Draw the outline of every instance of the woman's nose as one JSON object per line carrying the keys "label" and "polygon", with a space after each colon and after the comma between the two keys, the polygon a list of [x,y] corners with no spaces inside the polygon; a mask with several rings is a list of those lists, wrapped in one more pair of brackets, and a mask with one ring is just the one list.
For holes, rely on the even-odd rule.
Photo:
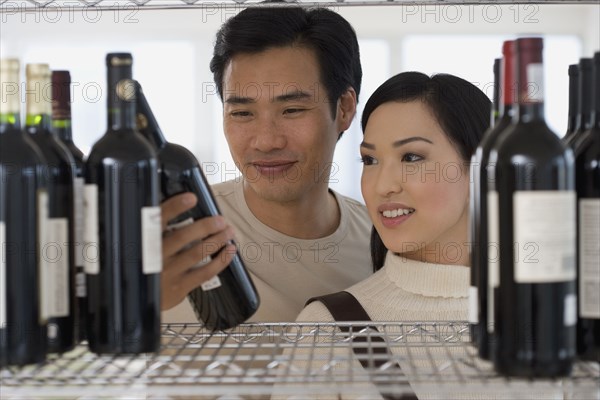
{"label": "woman's nose", "polygon": [[401,169],[394,165],[388,165],[382,164],[375,179],[376,179],[375,187],[377,194],[383,197],[389,197],[394,194],[402,192],[403,188],[402,181],[402,173]]}

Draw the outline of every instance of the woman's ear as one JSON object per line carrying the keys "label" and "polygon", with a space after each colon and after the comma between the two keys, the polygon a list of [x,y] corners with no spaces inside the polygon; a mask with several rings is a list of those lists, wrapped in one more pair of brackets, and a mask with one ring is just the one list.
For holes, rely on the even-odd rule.
{"label": "woman's ear", "polygon": [[355,90],[350,87],[341,95],[338,101],[338,108],[336,117],[338,122],[338,131],[343,132],[349,128],[356,113],[357,100],[357,96]]}

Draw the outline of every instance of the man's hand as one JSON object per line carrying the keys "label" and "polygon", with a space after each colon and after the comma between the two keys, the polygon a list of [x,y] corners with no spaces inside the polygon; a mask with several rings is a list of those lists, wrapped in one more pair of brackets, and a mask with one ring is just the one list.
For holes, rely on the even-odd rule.
{"label": "man's hand", "polygon": [[[167,222],[193,207],[198,201],[193,193],[185,193],[170,198],[161,204],[163,237],[162,241],[163,269],[161,276],[161,310],[167,310],[176,306],[185,298],[188,293],[216,275],[229,265],[235,253],[235,246],[229,242],[233,239],[234,233],[232,228],[227,224],[222,216],[208,217],[200,219],[191,224],[173,231],[167,231]],[[212,260],[201,267],[195,268],[197,264],[209,256],[213,256]]]}

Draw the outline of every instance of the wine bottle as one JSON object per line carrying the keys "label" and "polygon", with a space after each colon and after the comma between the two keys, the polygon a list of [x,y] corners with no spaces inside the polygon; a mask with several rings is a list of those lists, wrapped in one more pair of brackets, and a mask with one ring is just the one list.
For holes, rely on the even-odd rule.
{"label": "wine bottle", "polygon": [[83,266],[83,201],[84,179],[83,173],[84,157],[83,153],[73,142],[71,118],[71,79],[69,71],[52,71],[52,130],[59,140],[68,150],[74,161],[74,200],[73,207],[74,238],[73,242],[74,250],[76,313],[76,320],[75,318],[77,341],[85,340],[85,318],[87,311],[87,298],[85,282],[85,274]]}
{"label": "wine bottle", "polygon": [[42,267],[48,271],[42,285],[48,288],[48,297],[44,299],[49,308],[48,331],[48,352],[62,353],[72,349],[75,343],[74,260],[73,242],[74,230],[73,208],[74,200],[73,194],[74,176],[73,170],[74,160],[68,150],[50,131],[51,124],[50,71],[48,64],[28,64],[26,68],[27,80],[27,99],[26,130],[40,149],[46,161],[46,172],[48,176],[48,190],[49,212],[47,239],[41,255]]}
{"label": "wine bottle", "polygon": [[86,183],[85,192],[86,213],[84,262],[87,279],[88,305],[87,332],[90,348],[94,353],[133,354],[158,351],[160,343],[160,274],[162,267],[161,236],[161,214],[159,204],[159,180],[157,155],[148,142],[137,130],[135,116],[135,87],[132,77],[132,56],[128,53],[109,53],[106,58],[108,82],[108,126],[106,134],[95,143],[86,162],[84,170]]}
{"label": "wine bottle", "polygon": [[[479,175],[478,167],[476,167],[478,161],[476,152],[471,156],[470,173],[470,217],[469,215],[470,226],[469,236],[471,244],[470,249],[471,265],[469,299],[469,318],[471,341],[478,347],[480,342],[479,327],[479,311],[478,290],[479,292],[478,280],[479,270],[482,266],[478,262],[481,243],[478,238],[477,233],[480,223],[479,207],[478,204],[480,196],[478,190],[479,185],[474,182]],[[492,111],[488,131],[492,130],[500,115],[499,110],[500,106],[499,101],[500,69],[502,60],[499,58],[494,60],[493,71],[494,78]]]}
{"label": "wine bottle", "polygon": [[578,294],[577,351],[580,358],[586,360],[600,362],[600,189],[600,52],[596,52],[593,61],[594,65],[592,83],[593,90],[592,105],[592,125],[590,129],[583,133],[575,148],[576,185],[578,201]]}
{"label": "wine bottle", "polygon": [[[195,156],[184,147],[168,142],[159,126],[140,85],[136,81],[138,124],[139,129],[157,151],[160,167],[161,191],[161,199],[165,200],[175,195],[185,192],[193,192],[198,199],[197,206],[169,222],[170,227],[181,227],[201,218],[220,214],[209,185]],[[229,266],[218,275],[190,293],[189,298],[198,319],[204,322],[206,327],[213,330],[232,328],[245,321],[252,316],[259,306],[259,296],[239,254],[236,254]]]}
{"label": "wine bottle", "polygon": [[0,59],[0,80],[3,99],[0,103],[0,367],[11,365],[20,366],[44,361],[47,353],[47,315],[43,312],[41,294],[41,271],[39,261],[43,222],[38,220],[47,218],[47,195],[44,171],[45,161],[39,148],[21,128],[20,113],[20,82],[19,77],[20,67],[18,59]]}
{"label": "wine bottle", "polygon": [[569,95],[568,118],[568,125],[566,133],[562,140],[566,141],[570,141],[569,137],[576,132],[578,107],[579,97],[578,87],[579,83],[579,64],[573,64],[569,66],[568,70],[569,80]]}
{"label": "wine bottle", "polygon": [[581,58],[579,64],[578,93],[577,112],[574,132],[565,139],[564,143],[573,149],[576,142],[584,132],[591,128],[592,96],[592,74],[593,62],[591,58]]}
{"label": "wine bottle", "polygon": [[479,325],[477,334],[478,338],[477,344],[479,356],[484,359],[490,359],[490,348],[493,344],[494,324],[492,311],[494,303],[493,298],[494,293],[493,288],[489,286],[489,263],[498,261],[498,250],[497,243],[488,243],[488,211],[487,202],[489,157],[491,149],[500,135],[512,123],[515,86],[512,69],[515,49],[514,41],[503,42],[500,79],[502,89],[500,95],[500,112],[502,116],[494,127],[485,132],[471,162],[472,174],[471,185],[471,192],[474,196],[471,208],[472,231],[471,236],[479,242],[478,252],[472,253],[471,263],[472,269],[476,270],[478,291],[477,304]]}
{"label": "wine bottle", "polygon": [[495,338],[497,342],[491,357],[498,372],[511,376],[544,377],[564,376],[570,373],[575,353],[576,315],[575,219],[576,201],[573,154],[548,127],[544,119],[542,38],[521,38],[516,41],[516,58],[514,73],[517,83],[518,102],[512,125],[499,136],[490,153],[488,176],[488,220],[491,241],[497,234],[500,249],[499,270],[490,265],[491,281],[499,283],[495,305]]}

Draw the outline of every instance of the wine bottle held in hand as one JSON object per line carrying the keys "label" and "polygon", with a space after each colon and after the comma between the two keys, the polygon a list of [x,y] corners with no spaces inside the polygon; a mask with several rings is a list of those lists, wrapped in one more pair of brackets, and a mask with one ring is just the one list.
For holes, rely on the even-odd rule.
{"label": "wine bottle held in hand", "polygon": [[[488,177],[488,214],[491,236],[498,236],[500,249],[499,270],[489,272],[499,284],[494,319],[497,344],[491,357],[497,370],[502,374],[512,376],[543,377],[565,376],[571,372],[575,351],[576,307],[575,281],[576,277],[575,254],[575,206],[576,202],[573,154],[548,127],[544,119],[544,106],[542,45],[542,38],[519,38],[516,42],[515,76],[518,99],[513,124],[499,136],[490,153]],[[490,222],[493,217],[497,223]]]}
{"label": "wine bottle held in hand", "polygon": [[74,200],[73,207],[74,229],[74,238],[73,242],[74,250],[75,280],[76,314],[76,326],[77,342],[86,339],[85,328],[85,318],[87,311],[87,299],[83,261],[83,225],[84,221],[83,208],[84,175],[83,177],[84,156],[82,152],[73,141],[71,118],[71,79],[69,71],[52,71],[52,130],[57,137],[68,150],[74,160]]}
{"label": "wine bottle held in hand", "polygon": [[[189,224],[198,219],[205,217],[219,215],[220,212],[200,165],[194,155],[182,146],[168,142],[162,132],[151,109],[139,83],[137,83],[137,108],[139,129],[157,151],[160,166],[161,200],[165,200],[180,193],[193,192],[198,199],[197,204],[190,210],[168,223],[172,229]],[[236,254],[229,266],[215,277],[191,292],[189,298],[197,317],[211,330],[224,329],[235,327],[252,316],[259,306],[259,296],[239,254]],[[221,253],[216,253],[213,257],[219,257]]]}
{"label": "wine bottle held in hand", "polygon": [[20,65],[18,59],[0,59],[0,81],[3,100],[0,104],[0,367],[11,365],[20,366],[44,361],[47,353],[47,316],[42,308],[42,302],[40,289],[44,271],[39,264],[43,223],[39,220],[47,218],[48,211],[47,192],[44,170],[46,166],[41,150],[21,128],[20,113]]}
{"label": "wine bottle held in hand", "polygon": [[48,178],[48,196],[49,212],[47,222],[46,240],[41,257],[42,267],[46,272],[46,276],[41,283],[46,292],[42,302],[48,308],[48,352],[62,353],[71,350],[75,344],[75,308],[74,285],[75,275],[73,242],[74,234],[74,159],[66,147],[51,131],[51,90],[51,73],[48,64],[28,64],[26,68],[27,78],[27,101],[26,130],[40,149],[46,161],[46,171]]}
{"label": "wine bottle held in hand", "polygon": [[[85,164],[85,227],[84,238],[86,250],[84,261],[87,280],[88,305],[87,332],[90,348],[94,353],[133,354],[158,351],[160,343],[160,274],[162,267],[161,236],[161,213],[159,203],[159,179],[156,153],[145,138],[137,130],[135,119],[136,93],[132,75],[133,57],[128,53],[110,53],[106,58],[108,81],[108,128],[106,134],[95,143]],[[90,255],[92,247],[96,247],[97,258]]]}

